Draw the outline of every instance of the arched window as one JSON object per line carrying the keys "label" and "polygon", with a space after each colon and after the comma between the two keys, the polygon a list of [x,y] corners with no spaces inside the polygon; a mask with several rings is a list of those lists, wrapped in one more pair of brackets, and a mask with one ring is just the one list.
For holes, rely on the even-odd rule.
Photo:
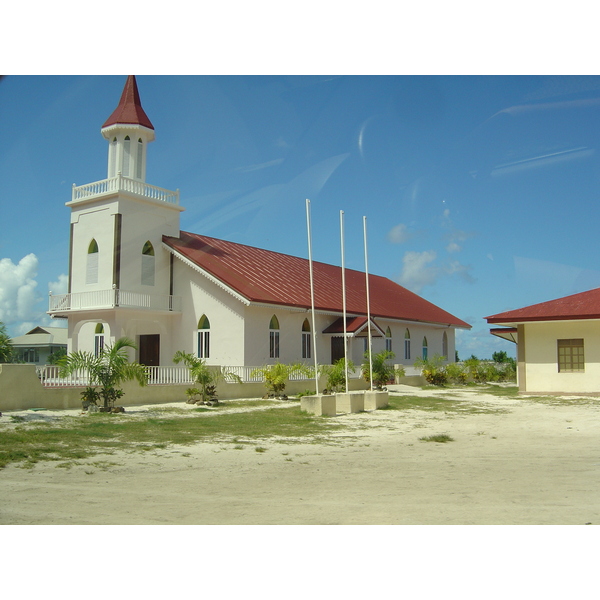
{"label": "arched window", "polygon": [[210,323],[206,315],[202,315],[198,322],[197,343],[197,347],[198,357],[205,359],[210,357]]}
{"label": "arched window", "polygon": [[428,345],[427,338],[425,337],[423,338],[422,351],[422,357],[425,361],[428,357]]}
{"label": "arched window", "polygon": [[277,318],[274,314],[270,321],[269,328],[270,352],[269,354],[270,358],[279,358],[280,354],[279,347],[279,323]]}
{"label": "arched window", "polygon": [[447,332],[444,331],[442,341],[442,354],[445,359],[448,360],[448,339]]}
{"label": "arched window", "polygon": [[308,319],[305,319],[302,326],[302,359],[311,359],[311,338],[310,327]]}
{"label": "arched window", "polygon": [[143,142],[141,138],[138,139],[137,150],[136,173],[136,179],[142,179],[143,149]]}
{"label": "arched window", "polygon": [[385,344],[386,350],[386,351],[391,352],[392,352],[392,336],[390,327],[388,326],[386,330]]}
{"label": "arched window", "polygon": [[98,283],[98,278],[99,252],[98,245],[95,239],[92,239],[88,247],[86,269],[86,284],[94,284]]}
{"label": "arched window", "polygon": [[115,137],[111,142],[109,148],[109,178],[115,177],[116,173],[116,166],[117,144],[117,138]]}
{"label": "arched window", "polygon": [[98,323],[95,328],[94,345],[94,351],[95,357],[98,357],[101,353],[104,347],[104,327],[102,323]]}
{"label": "arched window", "polygon": [[123,152],[122,171],[122,176],[129,176],[130,163],[131,149],[131,141],[129,136],[126,136],[124,140]]}
{"label": "arched window", "polygon": [[405,332],[404,341],[404,356],[405,360],[410,360],[411,356],[410,335],[409,329],[407,328]]}
{"label": "arched window", "polygon": [[155,256],[154,249],[150,241],[147,241],[144,245],[142,251],[142,266],[141,281],[142,285],[154,285],[155,281]]}

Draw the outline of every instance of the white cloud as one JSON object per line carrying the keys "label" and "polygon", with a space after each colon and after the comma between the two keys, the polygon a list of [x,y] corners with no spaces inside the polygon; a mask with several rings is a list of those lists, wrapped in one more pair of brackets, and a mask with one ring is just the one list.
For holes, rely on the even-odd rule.
{"label": "white cloud", "polygon": [[66,294],[68,290],[68,276],[64,274],[60,274],[57,281],[51,282],[48,283],[48,291],[53,293],[55,295]]}
{"label": "white cloud", "polygon": [[0,320],[9,326],[18,322],[35,320],[37,313],[34,305],[41,299],[36,294],[37,283],[35,279],[37,274],[38,260],[34,254],[29,254],[20,260],[16,265],[8,258],[0,259]]}
{"label": "white cloud", "polygon": [[419,292],[422,288],[435,282],[440,274],[440,268],[430,264],[436,259],[437,255],[435,251],[429,251],[419,252],[411,251],[404,254],[403,261],[403,265],[401,274],[399,278],[399,283],[405,287],[415,292]]}
{"label": "white cloud", "polygon": [[414,252],[406,252],[403,258],[403,264],[402,271],[398,280],[400,284],[414,292],[418,293],[425,287],[433,284],[442,277],[449,276],[457,276],[467,283],[472,283],[475,281],[469,272],[470,267],[462,264],[458,261],[452,261],[448,263],[440,265],[433,264],[438,256],[435,251]]}
{"label": "white cloud", "polygon": [[451,242],[447,245],[446,250],[450,253],[458,252],[461,250],[461,246],[455,242],[453,242],[455,241]]}
{"label": "white cloud", "polygon": [[414,236],[408,230],[407,225],[400,223],[394,227],[388,232],[387,237],[389,242],[396,244],[401,244],[406,242]]}

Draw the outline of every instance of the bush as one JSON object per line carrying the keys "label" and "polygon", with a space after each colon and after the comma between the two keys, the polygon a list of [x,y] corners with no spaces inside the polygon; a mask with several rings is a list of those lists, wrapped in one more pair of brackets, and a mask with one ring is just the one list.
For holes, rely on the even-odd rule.
{"label": "bush", "polygon": [[445,367],[443,366],[444,358],[438,354],[431,358],[426,358],[418,357],[415,361],[414,366],[422,369],[422,374],[429,384],[441,386],[447,384],[448,378]]}
{"label": "bush", "polygon": [[448,381],[452,383],[463,385],[467,383],[468,375],[464,368],[461,364],[454,362],[456,363],[450,363],[445,366],[445,370],[447,377]]}
{"label": "bush", "polygon": [[[325,365],[321,366],[321,372],[327,376],[326,390],[332,393],[342,392],[346,391],[345,378],[345,358],[341,358],[332,365]],[[354,372],[355,366],[352,361],[348,361],[348,370]]]}
{"label": "bush", "polygon": [[370,383],[370,371],[372,366],[373,379],[373,384],[376,389],[380,389],[387,384],[395,381],[396,376],[402,377],[406,374],[403,368],[396,369],[394,366],[386,362],[394,358],[395,354],[390,351],[385,350],[373,355],[372,356],[372,365],[370,363],[368,350],[364,355],[364,361],[362,365],[362,372],[364,380]]}

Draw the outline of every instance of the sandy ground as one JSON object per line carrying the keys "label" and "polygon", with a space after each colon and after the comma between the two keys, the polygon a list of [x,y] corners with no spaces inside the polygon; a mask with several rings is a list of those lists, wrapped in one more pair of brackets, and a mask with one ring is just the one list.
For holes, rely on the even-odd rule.
{"label": "sandy ground", "polygon": [[[600,516],[600,401],[590,399],[577,405],[553,406],[524,398],[510,399],[461,391],[462,400],[486,407],[507,409],[501,413],[454,416],[422,411],[380,411],[335,417],[350,425],[332,436],[331,443],[314,444],[265,442],[231,443],[199,443],[193,446],[171,447],[151,453],[119,453],[87,459],[67,470],[51,462],[39,462],[32,470],[11,465],[0,472],[0,524],[416,524],[530,524],[599,524]],[[390,386],[401,393],[457,397],[455,392]],[[455,440],[444,444],[420,441],[423,436],[447,433]],[[267,449],[257,453],[257,445]]]}

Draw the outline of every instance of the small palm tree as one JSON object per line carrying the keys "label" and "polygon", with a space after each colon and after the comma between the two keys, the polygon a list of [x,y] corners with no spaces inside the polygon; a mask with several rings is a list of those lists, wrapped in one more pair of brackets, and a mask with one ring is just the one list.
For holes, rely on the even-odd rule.
{"label": "small palm tree", "polygon": [[[384,350],[372,355],[372,368],[373,384],[376,389],[380,390],[397,376],[404,376],[404,370],[401,368],[397,369],[391,364],[385,362],[392,359],[396,356],[392,351]],[[366,382],[370,383],[370,375],[371,365],[369,359],[369,350],[364,355],[364,361],[362,366],[363,376]]]}
{"label": "small palm tree", "polygon": [[[344,358],[341,358],[332,365],[322,365],[320,368],[321,372],[326,375],[327,379],[326,389],[332,393],[345,392],[346,390],[346,363]],[[347,364],[348,371],[355,372],[355,366],[353,362],[349,360]]]}
{"label": "small palm tree", "polygon": [[99,388],[99,395],[103,399],[105,408],[112,406],[116,400],[123,395],[123,391],[117,387],[125,381],[136,380],[142,386],[147,384],[147,374],[146,367],[136,362],[129,362],[127,348],[137,349],[135,343],[128,338],[124,337],[116,340],[114,344],[104,346],[97,356],[91,352],[85,351],[76,351],[64,357],[59,361],[60,373],[62,377],[81,371],[86,372],[89,378],[89,388]]}
{"label": "small palm tree", "polygon": [[280,397],[284,395],[283,393],[290,376],[294,374],[303,375],[310,378],[313,374],[313,369],[310,367],[301,363],[286,364],[282,363],[276,363],[273,365],[268,365],[254,369],[251,373],[251,377],[261,376],[268,393],[276,397]]}
{"label": "small palm tree", "polygon": [[220,369],[206,365],[205,361],[197,357],[192,354],[181,351],[177,351],[172,361],[176,364],[182,362],[187,366],[194,381],[200,386],[200,390],[195,390],[195,388],[190,388],[187,394],[190,398],[197,394],[190,391],[193,390],[200,393],[202,402],[206,403],[212,401],[216,398],[216,384],[227,379],[232,379],[240,384],[242,382],[239,376],[231,372],[225,372]]}

